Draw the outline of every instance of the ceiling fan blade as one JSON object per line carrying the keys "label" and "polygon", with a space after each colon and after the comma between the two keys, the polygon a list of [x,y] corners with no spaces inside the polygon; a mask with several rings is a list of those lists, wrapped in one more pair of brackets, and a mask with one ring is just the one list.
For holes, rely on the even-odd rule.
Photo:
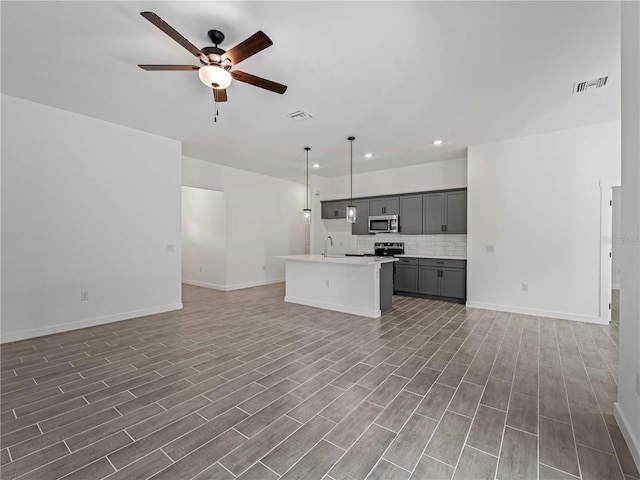
{"label": "ceiling fan blade", "polygon": [[143,65],[139,64],[138,66],[143,70],[152,71],[197,71],[200,67],[196,66],[186,65]]}
{"label": "ceiling fan blade", "polygon": [[156,14],[152,12],[141,12],[141,15],[186,49],[195,56],[199,56],[201,52],[190,42],[163,20]]}
{"label": "ceiling fan blade", "polygon": [[232,48],[223,55],[223,57],[230,60],[232,65],[236,65],[245,59],[255,54],[272,45],[273,43],[268,36],[261,31],[259,31]]}
{"label": "ceiling fan blade", "polygon": [[286,85],[281,84],[249,74],[245,72],[235,70],[230,73],[235,80],[246,83],[268,90],[272,91],[279,94],[283,94],[287,89]]}
{"label": "ceiling fan blade", "polygon": [[226,89],[212,89],[215,102],[226,102],[227,100],[227,94]]}

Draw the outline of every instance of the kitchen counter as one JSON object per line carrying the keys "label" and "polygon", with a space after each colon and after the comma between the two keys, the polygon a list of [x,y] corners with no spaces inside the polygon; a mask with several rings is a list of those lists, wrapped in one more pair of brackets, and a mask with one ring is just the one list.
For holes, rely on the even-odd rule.
{"label": "kitchen counter", "polygon": [[354,256],[334,255],[336,256],[329,255],[326,257],[316,254],[304,254],[300,255],[296,255],[282,256],[278,257],[286,260],[304,262],[311,262],[334,263],[356,265],[372,265],[378,263],[387,263],[397,261],[395,258],[391,257],[363,256]]}
{"label": "kitchen counter", "polygon": [[373,318],[379,318],[384,310],[392,308],[393,284],[393,264],[397,259],[390,257],[365,257],[327,256],[306,254],[275,257],[286,261],[286,285],[285,302],[294,303]]}
{"label": "kitchen counter", "polygon": [[448,260],[467,260],[466,256],[443,255],[436,255],[430,254],[426,255],[412,254],[402,254],[400,255],[395,255],[395,257],[402,258],[402,257],[415,258],[428,258]]}

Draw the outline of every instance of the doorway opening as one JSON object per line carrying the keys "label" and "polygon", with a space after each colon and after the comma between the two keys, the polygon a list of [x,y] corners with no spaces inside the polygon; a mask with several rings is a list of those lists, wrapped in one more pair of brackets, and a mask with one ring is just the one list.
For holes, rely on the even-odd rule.
{"label": "doorway opening", "polygon": [[[601,214],[600,269],[600,323],[609,324],[615,315],[612,316],[615,301],[618,297],[613,289],[617,286],[619,294],[619,282],[621,267],[619,263],[620,256],[618,252],[620,235],[620,181],[610,181],[606,182],[600,181],[601,193]],[[617,209],[614,205],[614,200],[617,200]]]}
{"label": "doorway opening", "polygon": [[188,284],[221,290],[225,290],[227,277],[226,272],[226,202],[225,193],[201,188],[182,186],[182,282]]}

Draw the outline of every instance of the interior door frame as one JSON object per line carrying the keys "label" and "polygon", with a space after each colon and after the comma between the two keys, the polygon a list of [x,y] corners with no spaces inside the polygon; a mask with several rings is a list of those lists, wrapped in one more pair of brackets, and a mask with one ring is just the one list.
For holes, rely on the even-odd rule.
{"label": "interior door frame", "polygon": [[613,237],[612,232],[612,188],[621,186],[621,181],[610,180],[608,181],[600,181],[601,212],[600,217],[600,289],[599,310],[600,322],[604,324],[609,324],[611,320],[611,312],[612,264],[612,257],[611,259]]}

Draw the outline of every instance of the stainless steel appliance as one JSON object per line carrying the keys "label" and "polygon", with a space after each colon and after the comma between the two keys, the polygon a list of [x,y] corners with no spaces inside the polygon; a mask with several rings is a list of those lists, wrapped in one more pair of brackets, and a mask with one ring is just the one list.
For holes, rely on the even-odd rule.
{"label": "stainless steel appliance", "polygon": [[396,255],[400,255],[404,254],[404,242],[374,242],[374,253],[347,253],[346,256],[383,256],[392,257]]}
{"label": "stainless steel appliance", "polygon": [[399,221],[399,215],[382,215],[378,216],[368,216],[369,227],[368,229],[369,233],[398,233]]}
{"label": "stainless steel appliance", "polygon": [[404,242],[374,242],[374,256],[391,256],[404,254]]}

